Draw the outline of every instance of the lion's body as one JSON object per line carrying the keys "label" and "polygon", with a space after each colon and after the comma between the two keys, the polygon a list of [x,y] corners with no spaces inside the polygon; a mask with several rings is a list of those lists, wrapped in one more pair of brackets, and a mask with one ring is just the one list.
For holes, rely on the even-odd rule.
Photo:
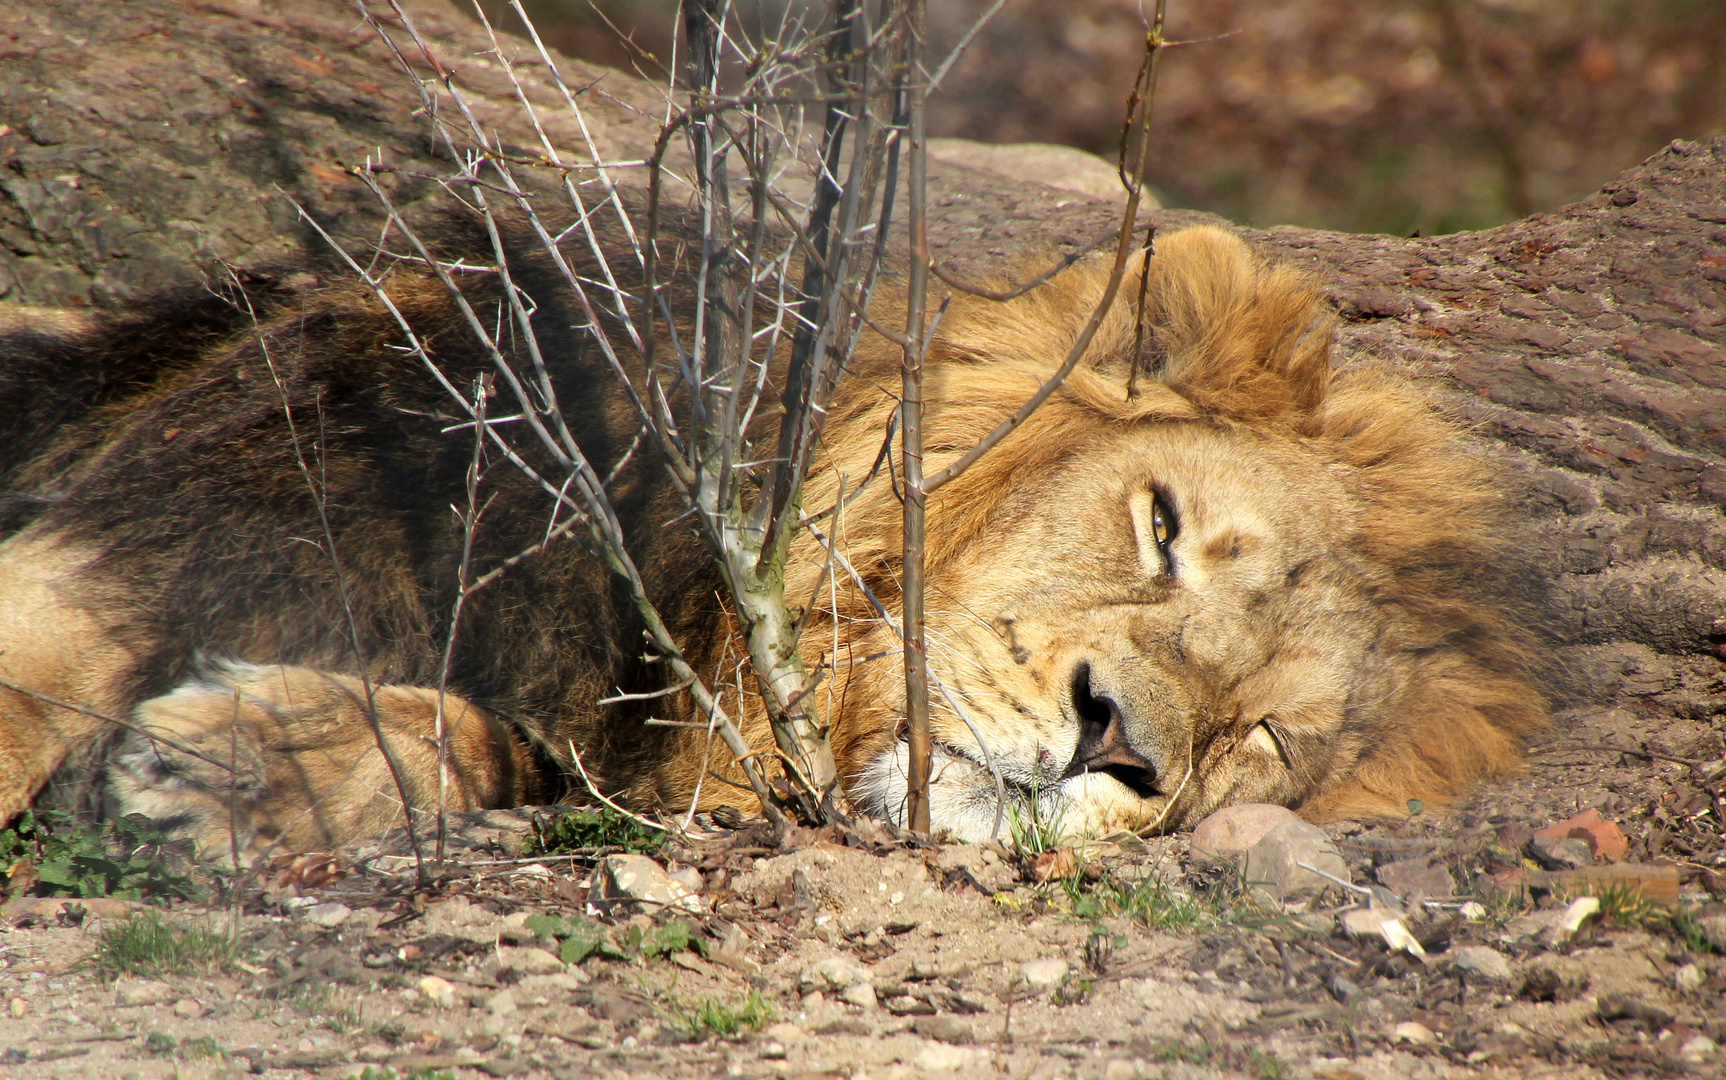
{"label": "lion's body", "polygon": [[[706,770],[735,777],[723,747],[691,727],[643,727],[645,715],[696,720],[685,698],[599,704],[603,697],[661,687],[666,674],[642,656],[640,630],[602,566],[566,540],[533,555],[469,598],[446,666],[450,613],[459,588],[472,432],[454,431],[445,393],[402,350],[381,308],[348,287],[264,298],[258,323],[206,303],[116,319],[0,322],[0,399],[16,418],[0,430],[0,484],[10,491],[0,565],[0,743],[0,818],[22,809],[54,780],[105,778],[109,806],[179,822],[212,848],[280,842],[300,849],[346,842],[388,824],[400,795],[376,751],[368,695],[413,803],[436,801],[438,701],[454,738],[444,800],[457,809],[548,798],[569,784],[576,752],[597,783],[641,806],[683,809]],[[934,822],[967,836],[988,836],[1008,803],[1037,799],[1075,831],[1179,825],[1226,801],[1281,801],[1315,817],[1382,814],[1515,763],[1522,735],[1543,721],[1539,650],[1487,471],[1408,389],[1366,371],[1334,380],[1311,286],[1290,272],[1264,270],[1228,235],[1201,229],[1161,240],[1148,291],[1156,363],[1129,398],[1135,305],[1118,303],[1078,374],[1016,434],[930,500],[928,627],[936,681]],[[820,534],[798,540],[786,594],[820,596],[802,635],[808,662],[833,666],[817,695],[850,796],[863,808],[895,818],[903,811],[902,680],[894,639],[858,583],[896,607],[900,506],[885,474],[866,486],[893,405],[876,388],[893,377],[896,350],[866,346],[833,408],[805,507],[846,506],[823,527],[855,573],[828,567]],[[928,460],[936,469],[1012,412],[1057,365],[1101,289],[1101,273],[1080,267],[1011,306],[956,299],[930,360]],[[622,469],[612,493],[653,597],[698,670],[734,685],[738,652],[715,574],[646,450]],[[623,458],[636,431],[611,375],[527,259],[521,268],[576,438],[603,473]],[[550,509],[544,494],[506,463],[488,469],[470,579],[545,539]],[[437,283],[401,275],[390,290],[460,386],[485,367]],[[757,746],[769,742],[750,684],[730,697]],[[736,787],[706,781],[704,802],[739,801]]]}

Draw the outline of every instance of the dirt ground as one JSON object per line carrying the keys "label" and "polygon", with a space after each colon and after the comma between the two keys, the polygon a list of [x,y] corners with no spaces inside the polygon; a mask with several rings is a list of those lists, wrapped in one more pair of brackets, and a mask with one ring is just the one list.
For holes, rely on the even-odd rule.
{"label": "dirt ground", "polygon": [[[694,932],[691,948],[565,965],[534,915],[576,916],[586,907],[589,857],[522,857],[527,812],[493,812],[464,825],[453,870],[436,886],[416,885],[410,858],[383,854],[329,865],[303,860],[247,887],[236,959],[225,968],[156,979],[106,976],[89,961],[100,939],[137,908],[117,901],[13,900],[0,937],[0,1075],[19,1078],[390,1077],[1007,1077],[1378,1078],[1726,1076],[1724,765],[1708,728],[1606,708],[1571,714],[1530,757],[1527,773],[1397,827],[1330,827],[1357,884],[1395,884],[1425,960],[1338,927],[1351,899],[1257,904],[1239,895],[1232,868],[1190,853],[1188,836],[1097,841],[1072,862],[1058,855],[1046,882],[1005,844],[918,847],[866,826],[848,835],[698,819],[699,830],[659,851],[660,864],[702,873],[701,911],[602,915],[617,940],[666,941],[662,926],[682,918]],[[1524,847],[1531,831],[1590,808],[1624,828],[1626,864],[1676,867],[1678,902],[1649,905],[1608,889],[1606,917],[1569,940],[1550,927],[1569,899],[1544,890]],[[704,1004],[746,1013],[754,993],[770,1012],[757,1029],[722,1038],[696,1020]],[[165,920],[231,931],[232,908],[181,906]],[[1136,906],[1122,913],[1120,882],[1146,881]],[[1505,962],[1495,975],[1477,963],[1484,945]]]}

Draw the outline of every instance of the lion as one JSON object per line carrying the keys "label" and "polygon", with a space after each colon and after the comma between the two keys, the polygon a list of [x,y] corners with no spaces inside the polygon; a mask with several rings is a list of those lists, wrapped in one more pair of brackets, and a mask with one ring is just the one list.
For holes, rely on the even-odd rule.
{"label": "lion", "polygon": [[[465,561],[460,520],[474,441],[372,293],[351,282],[307,283],[263,277],[241,296],[170,296],[133,313],[74,315],[15,311],[0,328],[4,547],[0,547],[0,820],[48,798],[149,816],[218,855],[351,846],[437,804],[461,811],[605,795],[644,811],[758,805],[688,696],[676,694],[607,570],[571,539],[549,542],[545,494],[506,462],[485,467],[484,516]],[[1511,771],[1551,700],[1541,586],[1518,541],[1502,477],[1417,390],[1379,368],[1333,364],[1330,324],[1312,276],[1267,264],[1230,232],[1203,226],[1165,235],[1136,263],[1078,370],[1022,427],[930,499],[926,547],[933,726],[932,828],[978,841],[1031,814],[1073,836],[1185,828],[1231,802],[1281,803],[1311,820],[1403,818],[1411,798],[1437,805],[1476,778]],[[799,638],[851,806],[902,823],[908,794],[904,693],[897,632],[876,611],[897,607],[901,512],[892,463],[879,467],[899,349],[876,338],[863,342],[832,406],[786,593],[814,597]],[[601,472],[617,470],[612,496],[659,611],[758,747],[772,740],[713,566],[650,452],[631,455],[637,422],[543,261],[522,253],[515,280],[527,291],[574,435]],[[1103,292],[1110,268],[1086,261],[1006,305],[954,294],[926,362],[926,460],[939,469],[1013,413],[1058,366]],[[386,288],[459,387],[487,366],[440,283],[402,268]],[[463,581],[514,560],[513,565],[450,617]]]}

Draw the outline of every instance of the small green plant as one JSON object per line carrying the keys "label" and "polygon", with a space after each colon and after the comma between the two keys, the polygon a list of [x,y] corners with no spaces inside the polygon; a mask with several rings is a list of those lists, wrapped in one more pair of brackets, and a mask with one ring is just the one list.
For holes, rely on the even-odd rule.
{"label": "small green plant", "polygon": [[691,948],[697,940],[694,927],[686,920],[673,920],[650,931],[632,923],[618,936],[611,928],[581,916],[567,917],[536,915],[527,919],[524,925],[529,931],[559,939],[559,957],[566,963],[580,963],[591,955],[620,960],[654,960]]}
{"label": "small green plant", "polygon": [[85,898],[108,897],[138,900],[204,900],[206,891],[181,871],[186,861],[183,853],[143,815],[131,815],[105,823],[100,829],[81,827],[70,814],[55,810],[26,811],[8,829],[0,830],[0,868],[4,868],[10,893]]}
{"label": "small green plant", "polygon": [[1182,1063],[1200,1066],[1214,1065],[1242,1073],[1253,1080],[1279,1080],[1286,1075],[1287,1067],[1274,1053],[1256,1048],[1244,1048],[1233,1046],[1214,1047],[1200,1039],[1160,1041],[1152,1050],[1152,1059],[1162,1063]]}
{"label": "small green plant", "polygon": [[663,1014],[670,1026],[692,1039],[701,1039],[709,1037],[730,1038],[758,1031],[772,1021],[774,1013],[757,991],[752,991],[740,1004],[732,1005],[712,999],[704,999],[688,1004],[672,1000]]}
{"label": "small green plant", "polygon": [[1008,820],[1011,851],[1016,860],[1027,865],[1042,854],[1058,850],[1063,833],[1062,826],[1063,813],[1058,809],[1049,814],[1043,810],[1041,798],[1032,797],[1027,807],[1023,807],[1016,801],[1008,805]]}
{"label": "small green plant", "polygon": [[1111,874],[1104,874],[1093,882],[1078,876],[1060,882],[1073,915],[1092,921],[1107,915],[1130,917],[1153,929],[1171,932],[1190,932],[1215,926],[1228,920],[1225,909],[1173,889],[1159,876],[1150,876],[1128,881]]}
{"label": "small green plant", "polygon": [[1639,928],[1654,917],[1655,907],[1639,889],[1622,885],[1609,885],[1594,894],[1599,903],[1601,919]]}
{"label": "small green plant", "polygon": [[1726,952],[1706,932],[1693,908],[1686,905],[1678,908],[1669,915],[1667,919],[1669,930],[1686,945],[1690,951],[1701,954],[1712,952]]}
{"label": "small green plant", "polygon": [[179,1055],[183,1060],[192,1061],[216,1058],[223,1056],[220,1048],[214,1038],[206,1036],[199,1038],[182,1040],[179,1045]]}
{"label": "small green plant", "polygon": [[150,1033],[145,1037],[143,1049],[149,1055],[155,1057],[167,1057],[173,1055],[177,1047],[177,1041],[172,1035],[162,1032],[156,1031]]}
{"label": "small green plant", "polygon": [[302,988],[286,1000],[289,1007],[304,1016],[320,1020],[326,1028],[338,1035],[364,1028],[363,1010],[339,998],[329,985],[319,985],[315,987]]}
{"label": "small green plant", "polygon": [[166,975],[227,968],[235,958],[235,946],[227,936],[219,932],[197,927],[166,925],[157,911],[133,913],[125,922],[103,928],[90,962],[108,976],[129,974],[155,978]]}
{"label": "small green plant", "polygon": [[545,819],[535,816],[532,821],[533,835],[527,842],[523,853],[529,856],[564,854],[606,848],[619,848],[628,853],[649,854],[657,852],[664,842],[665,833],[646,827],[607,806],[582,808]]}

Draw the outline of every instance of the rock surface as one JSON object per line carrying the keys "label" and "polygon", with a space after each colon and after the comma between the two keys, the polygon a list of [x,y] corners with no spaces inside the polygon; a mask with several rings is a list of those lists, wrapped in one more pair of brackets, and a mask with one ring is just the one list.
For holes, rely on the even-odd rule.
{"label": "rock surface", "polygon": [[1290,900],[1337,888],[1335,883],[1315,871],[1321,871],[1343,881],[1349,881],[1351,872],[1337,847],[1321,829],[1302,821],[1294,821],[1275,826],[1246,851],[1241,868],[1242,878],[1247,887],[1261,891],[1273,900]]}
{"label": "rock surface", "polygon": [[1244,803],[1224,807],[1210,814],[1194,828],[1190,841],[1193,851],[1219,857],[1235,857],[1243,854],[1276,826],[1301,820],[1295,812],[1278,804]]}

